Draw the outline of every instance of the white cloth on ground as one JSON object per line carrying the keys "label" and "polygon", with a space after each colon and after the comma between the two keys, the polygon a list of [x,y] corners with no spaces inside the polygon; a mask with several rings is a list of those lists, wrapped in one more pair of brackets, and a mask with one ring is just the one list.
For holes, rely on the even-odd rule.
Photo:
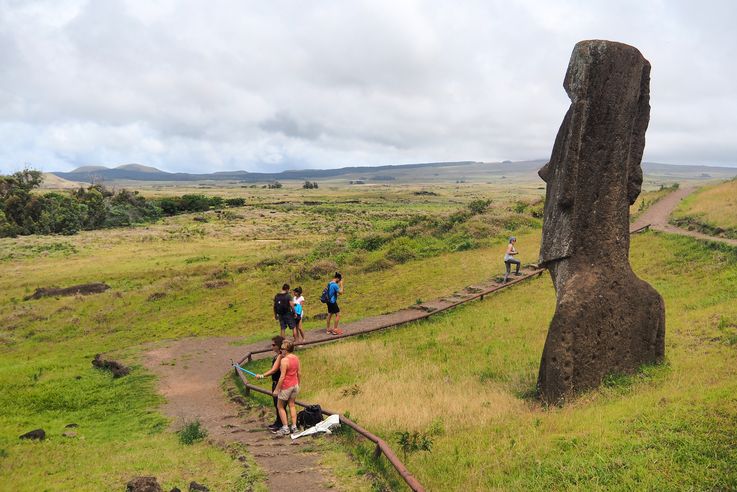
{"label": "white cloth on ground", "polygon": [[292,440],[305,436],[314,434],[322,432],[330,434],[331,433],[330,429],[337,426],[338,428],[340,425],[340,420],[339,415],[333,414],[326,419],[317,424],[316,425],[296,434],[291,434]]}

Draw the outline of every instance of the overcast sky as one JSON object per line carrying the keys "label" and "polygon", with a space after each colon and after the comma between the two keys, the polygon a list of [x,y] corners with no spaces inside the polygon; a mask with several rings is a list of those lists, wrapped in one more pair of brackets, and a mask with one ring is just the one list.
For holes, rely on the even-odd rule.
{"label": "overcast sky", "polygon": [[248,1],[0,0],[0,173],[18,170],[27,163],[41,170],[70,170],[79,165],[141,163],[169,171],[208,172],[239,169],[257,171],[461,160],[495,161],[547,158],[569,102],[561,85],[573,45],[581,39],[609,39],[635,45],[651,63],[651,119],[644,159],[663,163],[737,165],[737,1],[692,1],[411,1],[395,0],[339,1]]}

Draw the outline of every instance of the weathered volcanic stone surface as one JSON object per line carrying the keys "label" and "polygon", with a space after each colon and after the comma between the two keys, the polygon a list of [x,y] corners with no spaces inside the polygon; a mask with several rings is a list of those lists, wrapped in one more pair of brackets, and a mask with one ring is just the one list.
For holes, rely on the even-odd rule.
{"label": "weathered volcanic stone surface", "polygon": [[650,285],[636,277],[629,264],[629,207],[640,193],[642,180],[641,161],[649,118],[649,63],[635,47],[609,41],[593,40],[576,43],[563,84],[571,102],[556,138],[550,161],[538,173],[547,184],[540,263],[549,269],[556,291],[556,310],[548,332],[538,377],[538,391],[543,400],[557,404],[573,393],[598,386],[607,374],[633,372],[642,364],[659,362],[664,356],[664,304],[662,298]]}
{"label": "weathered volcanic stone surface", "polygon": [[30,431],[20,436],[19,435],[19,439],[42,440],[45,440],[46,435],[45,431],[42,429],[37,429]]}
{"label": "weathered volcanic stone surface", "polygon": [[163,492],[162,488],[158,483],[156,477],[147,476],[145,477],[137,477],[128,482],[126,488],[126,492]]}

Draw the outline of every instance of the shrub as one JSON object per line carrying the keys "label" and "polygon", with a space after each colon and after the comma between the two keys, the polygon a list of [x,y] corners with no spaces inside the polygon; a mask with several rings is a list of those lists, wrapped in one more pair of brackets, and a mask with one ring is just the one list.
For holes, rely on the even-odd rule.
{"label": "shrub", "polygon": [[223,207],[224,203],[225,202],[223,198],[218,196],[213,196],[208,198],[209,206],[210,207],[214,209],[219,209]]}
{"label": "shrub", "polygon": [[202,427],[200,422],[198,419],[192,422],[185,423],[184,427],[178,432],[180,443],[187,445],[189,445],[202,440],[207,436],[207,430]]}
{"label": "shrub", "polygon": [[332,274],[338,270],[338,265],[335,261],[328,259],[322,259],[316,261],[312,263],[306,273],[311,277],[316,279]]}
{"label": "shrub", "polygon": [[179,202],[179,210],[183,212],[200,212],[209,210],[210,206],[210,200],[207,196],[199,194],[187,194],[180,197]]}
{"label": "shrub", "polygon": [[78,232],[82,227],[87,215],[87,207],[81,204],[71,196],[58,193],[48,193],[43,198],[43,209],[34,227],[36,233],[49,234],[53,233],[70,235]]}
{"label": "shrub", "polygon": [[426,433],[404,431],[395,433],[395,438],[403,453],[405,463],[408,455],[418,451],[426,451],[430,452],[433,444],[432,437]]}
{"label": "shrub", "polygon": [[350,244],[351,247],[357,249],[361,249],[369,251],[374,251],[380,248],[391,239],[391,235],[385,233],[377,232],[375,233],[371,233],[352,240]]}
{"label": "shrub", "polygon": [[238,197],[236,198],[229,198],[225,199],[225,204],[229,207],[239,207],[243,206],[247,203],[246,202],[245,198]]}
{"label": "shrub", "polygon": [[374,272],[386,270],[392,268],[394,265],[394,263],[383,257],[381,257],[369,262],[363,269],[366,272]]}
{"label": "shrub", "polygon": [[485,212],[490,205],[492,200],[475,199],[468,204],[468,208],[473,214],[477,215]]}
{"label": "shrub", "polygon": [[392,241],[389,245],[386,251],[386,258],[398,263],[404,263],[413,259],[417,256],[415,250],[414,252],[412,241],[406,237],[401,237]]}

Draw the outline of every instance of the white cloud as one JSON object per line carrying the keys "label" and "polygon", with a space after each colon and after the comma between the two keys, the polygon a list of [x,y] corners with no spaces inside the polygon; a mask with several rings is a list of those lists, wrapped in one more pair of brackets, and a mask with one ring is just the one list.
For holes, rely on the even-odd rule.
{"label": "white cloud", "polygon": [[548,155],[568,102],[561,84],[572,46],[581,39],[602,38],[627,42],[638,47],[652,63],[652,115],[645,158],[663,162],[737,164],[734,136],[737,132],[737,68],[732,62],[737,56],[737,4],[730,2],[592,2],[411,1],[367,0],[347,2],[245,2],[233,0],[144,2],[135,0],[77,1],[0,1],[0,61],[5,71],[0,83],[0,172],[12,171],[27,162],[47,170],[67,170],[79,165],[139,162],[172,171],[263,170],[469,159],[480,160],[541,158]]}

